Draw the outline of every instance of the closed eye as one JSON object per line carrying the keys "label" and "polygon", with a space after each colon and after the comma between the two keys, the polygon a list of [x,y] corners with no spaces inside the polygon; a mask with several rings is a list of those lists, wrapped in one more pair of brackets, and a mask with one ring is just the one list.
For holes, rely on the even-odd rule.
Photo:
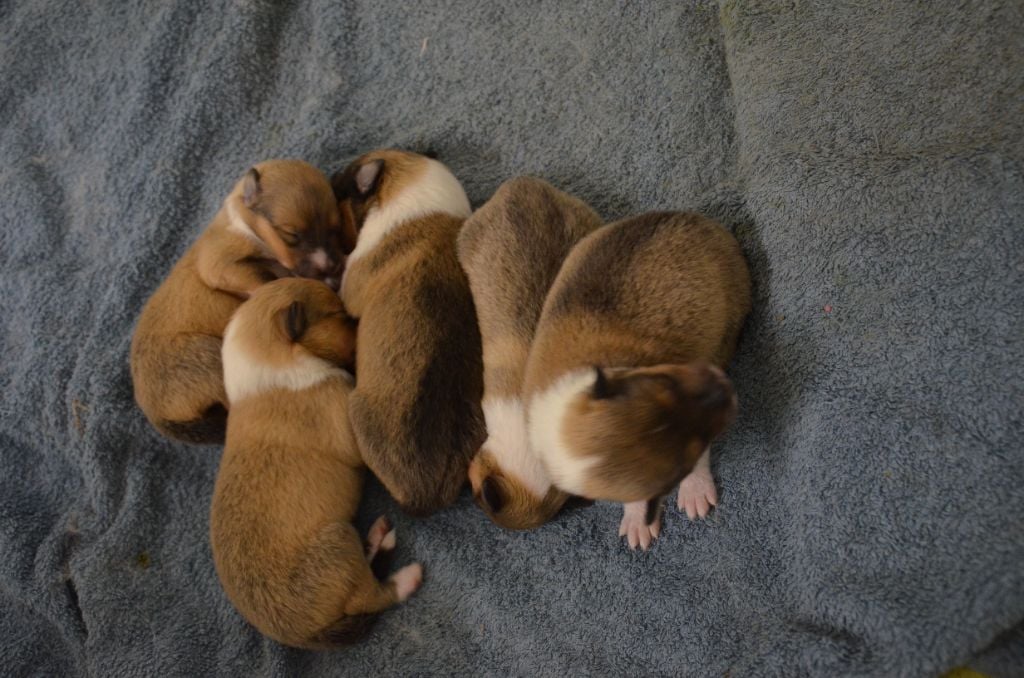
{"label": "closed eye", "polygon": [[300,237],[297,233],[275,225],[274,229],[282,239],[288,247],[294,247],[298,245],[300,241]]}

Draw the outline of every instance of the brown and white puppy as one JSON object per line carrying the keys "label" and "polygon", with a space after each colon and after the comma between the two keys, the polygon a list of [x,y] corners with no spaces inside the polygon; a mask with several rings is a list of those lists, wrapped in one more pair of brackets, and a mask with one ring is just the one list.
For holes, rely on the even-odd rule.
{"label": "brown and white puppy", "polygon": [[404,510],[414,515],[426,515],[453,502],[465,481],[469,460],[485,436],[481,412],[482,374],[480,338],[468,281],[456,257],[456,239],[463,222],[470,214],[470,204],[459,182],[443,164],[424,156],[396,150],[379,150],[364,155],[331,179],[343,218],[358,234],[355,248],[349,256],[340,293],[348,311],[358,319],[357,385],[348,405],[352,426],[366,463]]}
{"label": "brown and white puppy", "polygon": [[395,549],[395,534],[381,517],[370,530],[367,552],[352,522],[358,506],[364,473],[362,460],[345,411],[351,391],[351,376],[343,369],[354,360],[355,330],[336,293],[320,282],[291,278],[262,285],[238,310],[226,329],[223,346],[224,382],[230,402],[226,443],[211,505],[210,538],[215,567],[227,596],[246,619],[261,632],[283,644],[307,648],[326,648],[358,640],[376,613],[410,597],[423,579],[420,564],[407,565],[382,583],[373,573],[382,555]]}
{"label": "brown and white puppy", "polygon": [[338,287],[345,254],[354,244],[354,239],[345,235],[329,183],[321,171],[299,160],[271,160],[252,167],[233,189],[207,229],[185,253],[143,308],[132,339],[131,368],[136,401],[151,423],[165,435],[189,442],[208,443],[223,442],[226,412],[220,353],[222,333],[236,307],[259,286],[278,277],[293,275],[318,278]]}
{"label": "brown and white puppy", "polygon": [[470,466],[469,476],[477,502],[493,521],[509,529],[526,529],[538,526],[554,516],[568,497],[552,484],[540,461],[529,448],[526,417],[521,391],[530,347],[545,298],[567,254],[578,241],[602,224],[600,217],[583,202],[534,177],[519,177],[503,183],[488,202],[467,219],[458,240],[458,256],[467,274],[473,294],[483,345],[484,393],[482,405],[488,436]]}
{"label": "brown and white puppy", "polygon": [[647,548],[660,531],[660,499],[679,482],[679,506],[692,518],[705,515],[718,500],[709,464],[710,442],[727,427],[736,412],[736,393],[722,370],[730,360],[751,301],[749,272],[737,242],[722,226],[700,215],[664,212],[647,214],[604,226],[580,242],[569,255],[547,298],[527,367],[526,390],[530,442],[559,489],[590,498],[625,503],[620,532],[633,548]]}

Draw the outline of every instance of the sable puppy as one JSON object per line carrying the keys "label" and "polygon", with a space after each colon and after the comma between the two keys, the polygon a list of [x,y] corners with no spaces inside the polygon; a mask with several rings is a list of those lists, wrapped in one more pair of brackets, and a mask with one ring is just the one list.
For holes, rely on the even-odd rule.
{"label": "sable puppy", "polygon": [[421,583],[422,571],[418,563],[404,567],[383,583],[373,573],[382,554],[394,550],[396,536],[382,516],[371,529],[366,553],[352,521],[359,503],[364,466],[345,413],[352,379],[342,368],[352,362],[356,332],[337,295],[321,282],[288,278],[263,285],[237,311],[226,330],[223,347],[224,381],[230,403],[226,443],[211,505],[210,540],[216,569],[226,594],[241,614],[261,632],[283,644],[307,648],[325,648],[358,640],[376,613],[408,598]]}
{"label": "sable puppy", "polygon": [[521,392],[529,350],[546,295],[569,250],[582,238],[602,224],[598,215],[581,201],[558,190],[538,178],[522,177],[506,181],[488,202],[467,219],[458,239],[458,256],[468,276],[475,303],[483,345],[484,393],[482,405],[488,436],[470,466],[469,476],[477,502],[495,523],[511,529],[533,528],[549,520],[564,503],[568,496],[553,486],[539,459],[530,451]]}
{"label": "sable puppy", "polygon": [[679,505],[692,518],[705,515],[718,500],[709,464],[709,443],[728,426],[736,411],[735,392],[722,370],[730,360],[751,301],[749,272],[736,240],[717,223],[699,215],[683,213],[652,213],[604,226],[580,242],[569,255],[548,295],[528,362],[526,386],[530,440],[558,488],[587,498],[619,501],[625,504],[620,534],[627,536],[630,546],[647,548],[660,531],[660,498],[679,482]]}
{"label": "sable puppy", "polygon": [[466,479],[468,461],[485,436],[481,410],[482,374],[480,338],[468,283],[456,257],[456,237],[471,208],[460,184],[444,165],[425,156],[394,150],[379,150],[364,155],[331,179],[343,219],[358,233],[356,246],[349,257],[340,292],[348,312],[359,319],[357,365],[358,383],[348,405],[353,429],[367,464],[401,506],[410,514],[425,515],[453,502]]}
{"label": "sable puppy", "polygon": [[223,442],[226,410],[220,355],[223,330],[240,302],[266,281],[289,275],[320,278],[337,288],[344,263],[344,253],[354,245],[354,234],[345,235],[328,180],[318,169],[298,160],[271,160],[252,167],[233,189],[207,229],[186,252],[146,304],[137,323],[131,347],[131,368],[136,401],[151,423],[164,434],[191,443]]}

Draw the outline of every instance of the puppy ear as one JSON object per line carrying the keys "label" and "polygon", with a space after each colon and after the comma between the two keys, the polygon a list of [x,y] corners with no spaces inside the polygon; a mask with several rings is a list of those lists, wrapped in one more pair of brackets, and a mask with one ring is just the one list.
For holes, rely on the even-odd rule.
{"label": "puppy ear", "polygon": [[484,479],[481,489],[481,498],[488,510],[493,513],[499,512],[504,504],[504,498],[500,489],[497,483],[491,475]]}
{"label": "puppy ear", "polygon": [[365,197],[376,190],[384,163],[382,159],[377,159],[360,166],[356,173],[355,180],[357,190],[361,196]]}
{"label": "puppy ear", "polygon": [[592,397],[595,399],[605,399],[610,398],[613,394],[609,383],[607,377],[602,369],[598,366],[594,366],[595,374],[595,381],[592,390]]}
{"label": "puppy ear", "polygon": [[248,171],[243,179],[243,186],[242,199],[244,205],[251,208],[255,204],[259,197],[261,189],[260,184],[260,174],[256,168],[252,167]]}
{"label": "puppy ear", "polygon": [[296,342],[305,334],[307,327],[307,319],[304,305],[301,302],[295,301],[286,308],[279,312],[279,322],[282,328],[284,334],[292,343]]}

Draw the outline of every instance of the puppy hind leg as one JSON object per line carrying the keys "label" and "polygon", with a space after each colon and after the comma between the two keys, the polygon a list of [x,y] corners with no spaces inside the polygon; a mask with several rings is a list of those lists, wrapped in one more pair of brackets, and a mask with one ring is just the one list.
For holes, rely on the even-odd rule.
{"label": "puppy hind leg", "polygon": [[221,339],[209,335],[189,334],[176,337],[167,351],[176,357],[160,372],[158,392],[160,419],[157,426],[168,435],[189,442],[223,442],[227,412],[227,399],[223,383],[223,372],[221,360]]}

